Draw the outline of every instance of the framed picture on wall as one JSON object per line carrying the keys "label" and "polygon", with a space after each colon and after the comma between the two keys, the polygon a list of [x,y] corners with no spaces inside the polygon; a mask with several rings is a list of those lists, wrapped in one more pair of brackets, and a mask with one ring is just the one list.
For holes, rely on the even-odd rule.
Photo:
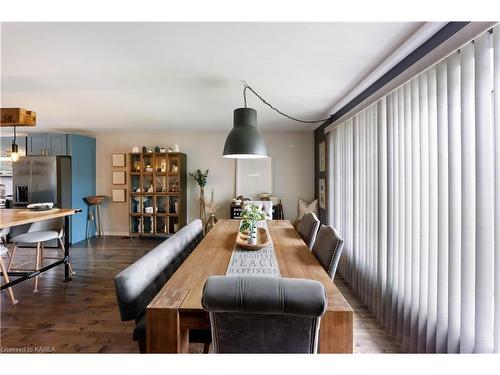
{"label": "framed picture on wall", "polygon": [[112,156],[112,167],[125,167],[126,165],[126,155],[123,153],[113,153]]}
{"label": "framed picture on wall", "polygon": [[126,190],[124,189],[112,189],[112,201],[115,202],[126,202]]}
{"label": "framed picture on wall", "polygon": [[265,158],[255,159],[236,159],[236,196],[242,195],[245,197],[252,199],[259,199],[261,193],[273,194],[273,164],[272,155]]}
{"label": "framed picture on wall", "polygon": [[326,209],[326,186],[325,179],[320,177],[318,187],[319,185],[319,207],[323,209]]}
{"label": "framed picture on wall", "polygon": [[122,185],[126,184],[126,172],[124,171],[113,171],[112,174],[112,184],[115,185]]}
{"label": "framed picture on wall", "polygon": [[325,143],[324,141],[319,144],[319,171],[321,172],[325,172],[326,170],[326,148]]}

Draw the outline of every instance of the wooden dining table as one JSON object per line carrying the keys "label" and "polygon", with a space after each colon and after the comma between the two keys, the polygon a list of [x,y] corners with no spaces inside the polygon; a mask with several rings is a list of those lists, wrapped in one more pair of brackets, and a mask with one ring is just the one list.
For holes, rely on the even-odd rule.
{"label": "wooden dining table", "polygon": [[58,218],[64,218],[64,235],[65,253],[64,258],[58,260],[35,271],[9,271],[8,276],[17,278],[0,286],[0,290],[6,289],[18,283],[36,276],[53,268],[64,263],[65,276],[64,281],[70,281],[71,277],[69,269],[70,253],[70,243],[68,234],[69,232],[69,217],[81,211],[81,209],[72,209],[56,208],[45,211],[34,211],[27,208],[2,208],[0,211],[0,229],[14,227],[20,225],[43,221]]}
{"label": "wooden dining table", "polygon": [[[189,329],[210,329],[209,315],[203,308],[201,302],[203,287],[209,275],[225,275],[234,246],[240,220],[221,219],[210,231],[173,275],[147,307],[147,352],[152,353],[188,353]],[[322,283],[327,293],[328,305],[325,314],[321,319],[319,337],[319,353],[353,353],[353,310],[288,220],[269,220],[267,225],[278,263],[281,277],[311,279]]]}

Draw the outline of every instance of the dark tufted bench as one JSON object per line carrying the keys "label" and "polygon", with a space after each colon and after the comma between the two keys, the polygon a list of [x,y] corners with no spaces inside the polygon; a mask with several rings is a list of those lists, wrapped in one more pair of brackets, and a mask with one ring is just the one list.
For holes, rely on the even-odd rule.
{"label": "dark tufted bench", "polygon": [[[203,237],[202,222],[198,218],[187,225],[114,277],[114,284],[119,310],[122,321],[135,320],[136,326],[133,332],[133,340],[138,341],[140,352],[146,352],[146,307],[170,278],[177,269],[196,247]],[[190,341],[208,344],[211,340],[209,331],[199,331],[193,330],[190,334]]]}

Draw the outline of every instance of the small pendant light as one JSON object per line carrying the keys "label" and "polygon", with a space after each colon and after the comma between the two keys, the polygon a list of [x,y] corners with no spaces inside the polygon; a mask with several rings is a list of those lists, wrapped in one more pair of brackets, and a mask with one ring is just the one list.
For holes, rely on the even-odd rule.
{"label": "small pendant light", "polygon": [[14,135],[13,142],[11,146],[11,152],[10,157],[13,162],[17,162],[19,159],[18,146],[16,143],[16,126],[14,126]]}

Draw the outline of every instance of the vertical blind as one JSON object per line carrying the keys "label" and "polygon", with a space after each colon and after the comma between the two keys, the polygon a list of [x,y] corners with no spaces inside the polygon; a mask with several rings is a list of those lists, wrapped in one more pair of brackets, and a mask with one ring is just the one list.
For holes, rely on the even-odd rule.
{"label": "vertical blind", "polygon": [[329,221],[341,234],[345,241],[339,272],[390,333],[401,339],[405,351],[423,353],[481,353],[500,352],[500,93],[500,70],[500,28],[496,26],[434,66],[334,128],[328,135],[329,149],[329,198],[328,203]]}

